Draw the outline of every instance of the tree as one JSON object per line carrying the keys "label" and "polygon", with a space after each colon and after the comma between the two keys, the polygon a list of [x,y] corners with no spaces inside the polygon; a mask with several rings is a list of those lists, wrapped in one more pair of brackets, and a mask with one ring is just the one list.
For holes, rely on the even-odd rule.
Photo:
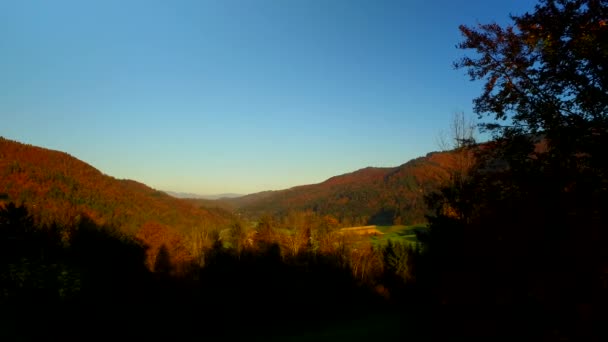
{"label": "tree", "polygon": [[239,257],[247,245],[247,229],[244,223],[239,220],[236,220],[231,224],[230,229],[230,238],[237,255]]}
{"label": "tree", "polygon": [[485,81],[483,94],[474,100],[474,109],[480,116],[489,115],[498,120],[512,120],[512,126],[498,125],[494,123],[486,125],[487,129],[502,131],[506,129],[523,133],[543,132],[555,137],[563,128],[582,125],[605,128],[608,114],[608,95],[606,91],[608,82],[608,0],[544,0],[535,7],[535,12],[511,17],[514,23],[504,28],[495,23],[480,25],[475,29],[461,24],[460,30],[465,39],[457,47],[477,52],[475,57],[465,57],[455,63],[456,68],[466,68],[471,79]]}
{"label": "tree", "polygon": [[[466,69],[472,80],[485,81],[483,93],[473,101],[476,114],[496,119],[483,126],[498,137],[509,139],[519,139],[523,136],[542,138],[552,159],[548,162],[560,168],[562,174],[578,173],[583,167],[588,169],[590,175],[601,188],[606,186],[606,170],[608,166],[608,151],[604,148],[608,143],[608,0],[543,0],[535,8],[534,12],[512,17],[513,24],[504,28],[496,24],[479,25],[476,29],[463,25],[459,27],[465,39],[457,46],[462,49],[475,51],[475,55],[465,57],[455,63],[455,67]],[[534,151],[533,141],[510,150],[521,159]],[[567,186],[570,180],[562,178],[560,186]]]}
{"label": "tree", "polygon": [[282,235],[283,243],[287,252],[293,257],[297,256],[300,253],[305,250],[310,240],[310,234],[313,216],[311,212],[295,211],[290,211],[284,219],[285,234]]}
{"label": "tree", "polygon": [[163,243],[159,249],[155,259],[153,271],[158,274],[162,276],[168,276],[171,272],[171,263],[169,251],[168,251],[166,246]]}
{"label": "tree", "polygon": [[[462,49],[475,51],[475,56],[466,56],[454,64],[458,68],[465,68],[472,80],[483,80],[485,84],[482,94],[474,100],[474,109],[480,117],[488,116],[496,120],[483,125],[499,138],[500,143],[485,154],[486,170],[488,161],[495,162],[498,158],[507,163],[508,175],[500,180],[502,188],[509,187],[513,193],[519,193],[521,197],[542,198],[556,209],[566,209],[583,220],[591,227],[599,227],[598,223],[607,220],[602,213],[608,204],[608,143],[608,0],[542,0],[535,8],[534,12],[512,17],[513,24],[504,28],[496,24],[479,25],[476,29],[461,25],[460,29],[465,39],[457,46]],[[512,121],[508,126],[501,122]]]}
{"label": "tree", "polygon": [[[570,212],[572,217],[563,218],[568,222],[578,217],[578,226],[584,226],[584,221],[590,229],[589,235],[605,235],[599,227],[607,218],[602,214],[608,203],[608,137],[608,0],[542,0],[532,13],[511,17],[514,23],[504,28],[496,24],[481,24],[476,28],[460,25],[464,40],[457,46],[462,49],[475,51],[475,55],[465,57],[455,63],[456,68],[465,68],[472,80],[481,80],[485,82],[482,94],[474,100],[474,109],[480,117],[489,117],[495,120],[483,125],[499,138],[499,143],[485,152],[484,165],[477,168],[488,171],[488,162],[505,161],[503,177],[495,178],[502,189],[509,188],[512,200],[516,193],[521,204],[535,198],[543,202],[548,212]],[[494,186],[484,190],[499,191]]]}
{"label": "tree", "polygon": [[193,261],[190,253],[184,244],[182,236],[170,228],[156,222],[151,221],[143,225],[136,234],[136,238],[146,247],[146,265],[150,271],[154,271],[156,263],[158,258],[158,254],[163,250],[162,260],[168,256],[170,260],[170,265],[176,266],[171,269],[174,273],[183,271],[183,266]]}
{"label": "tree", "polygon": [[[608,65],[608,0],[542,0],[531,13],[511,17],[514,24],[504,27],[494,24],[483,24],[473,28],[463,25],[459,28],[465,39],[457,47],[475,52],[456,62],[455,67],[466,69],[471,79],[484,81],[483,92],[474,101],[474,109],[480,118],[490,119],[482,126],[493,133],[497,140],[477,147],[476,164],[467,175],[443,188],[441,192],[430,199],[437,211],[430,219],[430,232],[426,238],[426,266],[432,270],[425,275],[439,301],[445,303],[477,303],[481,306],[498,303],[517,305],[539,317],[553,317],[539,322],[514,313],[496,320],[513,328],[532,329],[540,333],[555,331],[562,337],[580,341],[587,332],[570,330],[568,323],[596,320],[605,322],[605,316],[583,317],[573,309],[589,302],[598,313],[608,307],[608,297],[603,281],[608,264],[607,242],[608,174]],[[588,333],[598,336],[604,332],[596,330]]]}
{"label": "tree", "polygon": [[452,121],[448,132],[441,132],[438,138],[438,144],[441,151],[458,150],[475,144],[476,140],[475,138],[476,126],[474,120],[463,112],[455,112],[453,115]]}
{"label": "tree", "polygon": [[192,228],[187,236],[187,242],[191,253],[195,261],[199,267],[205,266],[207,254],[211,249],[215,240],[215,235],[217,235],[217,228],[213,227],[210,227],[206,225],[201,226]]}
{"label": "tree", "polygon": [[473,119],[462,112],[455,112],[453,117],[448,134],[440,134],[438,141],[441,151],[450,151],[453,158],[453,166],[449,169],[450,177],[450,181],[456,183],[461,183],[466,179],[475,162],[475,157],[473,151],[476,144],[475,134],[476,130],[476,125]]}
{"label": "tree", "polygon": [[256,228],[255,232],[256,232],[255,236],[258,248],[264,251],[268,250],[271,246],[277,242],[276,239],[275,223],[273,217],[267,214],[260,216],[259,222]]}

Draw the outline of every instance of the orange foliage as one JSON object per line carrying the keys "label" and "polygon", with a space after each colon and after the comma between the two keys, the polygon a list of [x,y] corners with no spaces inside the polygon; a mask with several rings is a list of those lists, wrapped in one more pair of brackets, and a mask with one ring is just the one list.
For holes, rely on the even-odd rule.
{"label": "orange foliage", "polygon": [[376,222],[370,222],[382,216],[382,220],[409,224],[425,222],[426,208],[424,196],[436,190],[448,180],[455,169],[462,168],[463,154],[456,151],[431,153],[394,168],[377,168],[369,167],[350,173],[333,177],[321,183],[296,187],[285,190],[259,193],[229,200],[227,201],[241,211],[255,215],[266,213],[283,214],[291,210],[304,211],[311,210],[322,216],[329,214],[335,217],[341,226],[363,225]]}
{"label": "orange foliage", "polygon": [[140,229],[135,236],[147,247],[146,252],[146,266],[152,271],[157,271],[155,268],[157,264],[160,250],[164,247],[168,254],[171,265],[176,266],[182,265],[192,260],[192,257],[185,246],[181,236],[172,229],[168,227],[155,222],[146,222]]}
{"label": "orange foliage", "polygon": [[180,231],[186,231],[191,227],[206,223],[212,225],[228,224],[232,215],[220,209],[208,210],[153,189],[132,180],[121,180],[105,175],[89,165],[65,153],[19,143],[0,137],[0,195],[8,201],[27,205],[37,224],[57,223],[63,225],[72,225],[75,217],[83,212],[97,224],[113,226],[124,232],[133,233],[146,222],[155,221]]}

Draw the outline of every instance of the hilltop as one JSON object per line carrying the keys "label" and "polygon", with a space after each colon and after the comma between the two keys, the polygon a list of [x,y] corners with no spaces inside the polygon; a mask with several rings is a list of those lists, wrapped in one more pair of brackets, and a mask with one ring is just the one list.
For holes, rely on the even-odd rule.
{"label": "hilltop", "polygon": [[43,224],[57,223],[66,225],[75,224],[81,215],[86,215],[99,225],[111,226],[128,233],[135,233],[143,224],[152,222],[164,225],[183,232],[193,227],[226,224],[232,217],[230,213],[218,208],[202,208],[149,187],[134,180],[118,179],[105,174],[86,163],[66,153],[21,143],[0,137],[0,201],[26,204],[38,223]]}
{"label": "hilltop", "polygon": [[0,200],[28,204],[37,220],[43,223],[57,222],[69,224],[80,214],[86,214],[98,224],[118,227],[125,232],[136,232],[145,222],[155,222],[183,231],[203,225],[223,225],[233,219],[231,211],[253,218],[265,214],[284,215],[291,211],[312,211],[322,215],[332,215],[344,226],[368,224],[414,224],[424,222],[427,211],[423,196],[435,190],[449,178],[450,170],[456,166],[456,156],[454,152],[433,152],[395,167],[384,168],[368,167],[349,173],[332,177],[318,184],[303,185],[279,191],[265,191],[239,197],[214,199],[198,198],[177,199],[176,194],[153,189],[134,180],[117,179],[105,174],[86,163],[66,153],[47,149],[0,138],[0,171],[3,176],[0,180]]}
{"label": "hilltop", "polygon": [[292,211],[310,210],[320,214],[335,216],[343,226],[369,224],[412,224],[425,222],[426,207],[423,197],[436,189],[449,178],[449,174],[456,164],[456,154],[452,152],[432,152],[423,157],[419,157],[397,167],[389,168],[368,167],[349,173],[332,177],[323,182],[316,184],[297,186],[289,189],[276,191],[266,191],[231,199],[224,199],[220,202],[226,203],[245,215],[257,216],[267,213],[282,215]]}

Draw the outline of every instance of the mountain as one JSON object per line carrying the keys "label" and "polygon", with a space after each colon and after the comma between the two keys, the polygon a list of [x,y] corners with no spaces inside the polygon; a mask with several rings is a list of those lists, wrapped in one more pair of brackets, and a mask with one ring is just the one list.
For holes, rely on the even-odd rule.
{"label": "mountain", "polygon": [[136,232],[144,223],[155,222],[183,231],[202,225],[223,225],[234,218],[230,212],[235,211],[240,215],[256,217],[266,213],[281,215],[293,211],[311,210],[322,215],[334,215],[343,225],[378,224],[410,224],[424,222],[427,211],[423,198],[448,179],[450,170],[458,163],[455,152],[433,152],[394,168],[379,168],[369,167],[346,174],[332,177],[321,183],[294,187],[286,190],[266,191],[239,197],[228,198],[234,194],[225,194],[211,197],[224,197],[219,200],[200,198],[179,199],[173,196],[182,195],[178,193],[167,194],[132,180],[121,180],[107,175],[66,153],[28,145],[0,138],[0,201],[10,201],[27,204],[37,220],[43,223],[59,222],[68,224],[80,214],[86,214],[98,224],[115,226],[126,232]]}
{"label": "mountain", "polygon": [[202,195],[200,196],[204,199],[216,200],[214,199],[221,199],[236,198],[244,196],[243,194],[229,193],[222,193],[224,194],[206,195]]}
{"label": "mountain", "polygon": [[311,210],[323,215],[332,215],[339,219],[343,225],[378,224],[411,224],[424,222],[427,211],[423,196],[433,191],[449,178],[450,171],[458,165],[458,158],[456,152],[432,152],[423,157],[414,159],[400,166],[391,168],[380,168],[368,167],[350,173],[332,177],[321,183],[299,186],[284,190],[262,192],[222,201],[231,205],[241,213],[254,217],[267,213],[281,215],[291,211]]}
{"label": "mountain", "polygon": [[235,198],[244,196],[243,194],[229,193],[218,194],[212,195],[204,195],[192,193],[177,192],[169,191],[163,191],[173,197],[185,199],[201,199],[214,200],[228,198]]}
{"label": "mountain", "polygon": [[170,191],[162,191],[173,197],[178,198],[184,199],[187,198],[204,198],[202,195],[193,193],[178,192]]}
{"label": "mountain", "polygon": [[232,215],[228,212],[218,208],[204,208],[184,200],[179,199],[135,181],[118,179],[104,174],[98,170],[66,153],[20,143],[0,137],[0,202],[13,202],[26,204],[34,217],[41,224],[56,223],[70,225],[82,215],[86,215],[97,224],[113,226],[124,232],[135,233],[144,223],[156,223],[182,231],[205,225],[221,225],[231,221]]}

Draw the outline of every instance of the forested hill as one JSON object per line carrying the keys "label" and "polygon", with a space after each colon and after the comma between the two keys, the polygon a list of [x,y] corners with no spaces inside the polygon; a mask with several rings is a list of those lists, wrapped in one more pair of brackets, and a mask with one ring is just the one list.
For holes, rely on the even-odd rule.
{"label": "forested hill", "polygon": [[211,209],[201,208],[190,203],[173,197],[132,180],[120,180],[104,174],[98,170],[66,153],[20,143],[0,137],[0,202],[13,202],[26,205],[38,223],[68,225],[75,224],[81,215],[86,215],[99,225],[105,225],[117,228],[124,232],[133,233],[145,223],[155,222],[182,231],[204,225],[213,225],[224,224],[230,221],[231,214],[223,210],[215,208]]}
{"label": "forested hill", "polygon": [[311,210],[323,215],[333,215],[345,226],[370,223],[375,224],[411,224],[425,221],[426,207],[423,200],[424,195],[436,189],[449,177],[449,173],[456,165],[456,155],[452,152],[433,152],[394,168],[377,168],[369,167],[350,173],[333,177],[321,183],[301,186],[279,191],[266,191],[232,199],[223,199],[244,214],[254,216],[269,213],[281,215],[293,210]]}

